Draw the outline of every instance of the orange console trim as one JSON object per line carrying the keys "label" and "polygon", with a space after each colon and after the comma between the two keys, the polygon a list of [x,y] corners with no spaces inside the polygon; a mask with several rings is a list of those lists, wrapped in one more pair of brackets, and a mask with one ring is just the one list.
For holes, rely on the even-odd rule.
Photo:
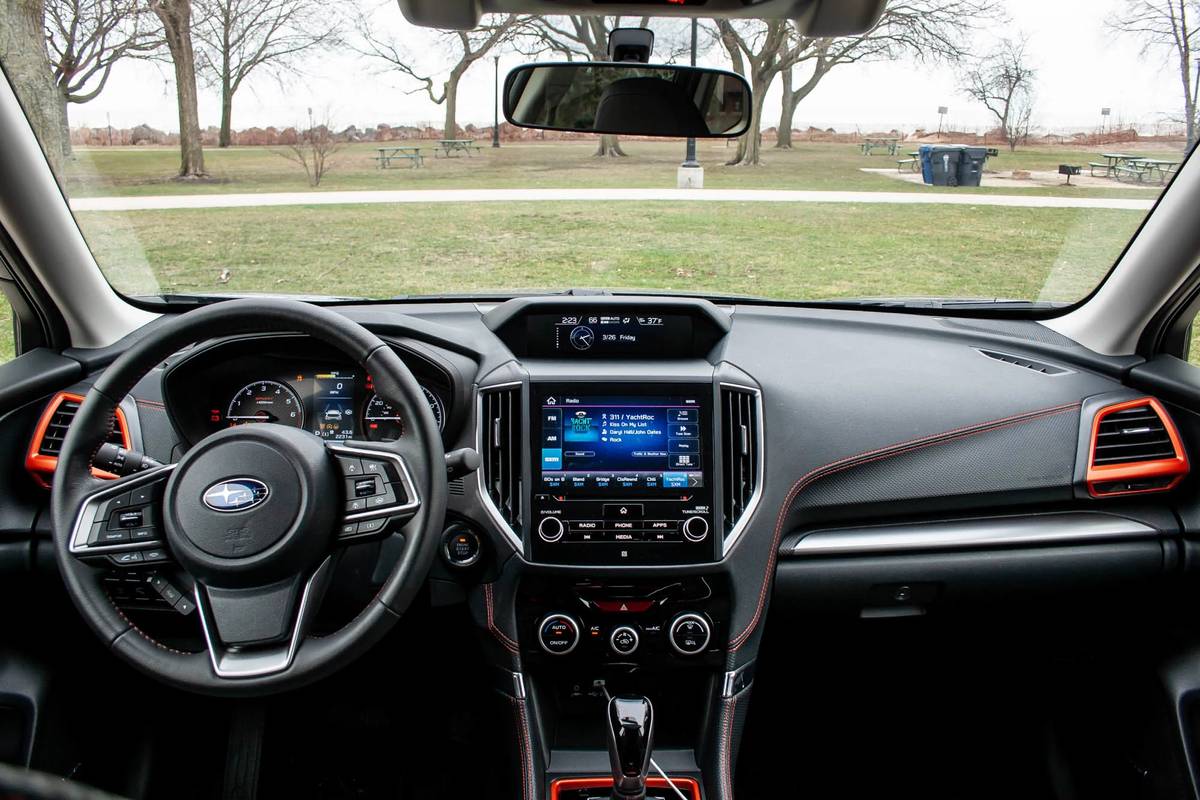
{"label": "orange console trim", "polygon": [[[1099,410],[1094,417],[1088,455],[1088,467],[1086,481],[1089,493],[1093,497],[1102,498],[1167,491],[1176,487],[1190,471],[1190,465],[1177,428],[1164,406],[1155,398],[1146,397],[1107,406]],[[1122,464],[1116,464],[1095,466],[1094,461],[1100,423],[1108,416],[1114,413],[1146,405],[1155,412],[1163,423],[1175,453],[1174,457]],[[1099,491],[1098,487],[1103,484],[1150,480],[1155,479],[1168,479],[1164,485],[1152,488],[1117,491]]]}
{"label": "orange console trim", "polygon": [[[613,782],[612,777],[590,777],[586,778],[557,779],[552,781],[550,788],[550,800],[560,800],[560,791],[576,789],[611,789]],[[700,786],[695,779],[687,777],[672,777],[672,780],[679,789],[690,795],[693,800],[701,800]],[[647,788],[670,788],[664,778],[651,776],[647,778]]]}
{"label": "orange console trim", "polygon": [[[35,429],[25,460],[26,469],[37,483],[45,488],[50,488],[50,479],[57,467],[58,457],[40,454],[40,450],[51,420],[63,402],[72,401],[83,404],[84,396],[68,392],[59,392],[52,398],[43,411]],[[122,436],[123,446],[128,450],[131,446],[131,441],[128,424],[123,411],[117,407],[116,412],[116,426]],[[95,477],[106,479],[114,479],[119,477],[111,473],[93,468],[92,472]]]}

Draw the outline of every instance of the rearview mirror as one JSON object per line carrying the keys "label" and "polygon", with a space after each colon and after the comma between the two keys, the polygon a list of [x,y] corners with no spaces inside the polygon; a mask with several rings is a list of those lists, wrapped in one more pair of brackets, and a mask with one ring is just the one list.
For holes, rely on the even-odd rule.
{"label": "rearview mirror", "polygon": [[726,71],[694,67],[598,62],[567,62],[527,65],[514,69],[506,78],[503,105],[506,119],[514,125],[538,129],[589,133],[699,138],[732,138],[742,135],[749,128],[752,104],[750,87],[740,75]]}

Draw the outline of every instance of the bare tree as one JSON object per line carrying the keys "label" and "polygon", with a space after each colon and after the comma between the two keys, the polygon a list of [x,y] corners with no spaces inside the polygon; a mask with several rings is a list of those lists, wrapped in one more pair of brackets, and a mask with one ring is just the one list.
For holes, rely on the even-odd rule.
{"label": "bare tree", "polygon": [[181,162],[177,178],[188,180],[206,177],[199,121],[196,75],[196,66],[191,33],[191,0],[150,0],[151,7],[163,25],[166,44],[174,67],[179,117]]}
{"label": "bare tree", "polygon": [[328,5],[317,0],[196,0],[196,21],[193,27],[193,36],[198,52],[198,65],[207,82],[220,89],[222,103],[218,146],[229,147],[232,137],[232,110],[234,95],[251,73],[257,70],[271,72],[278,78],[297,70],[299,57],[311,49],[336,43],[340,35],[338,20],[330,14]]}
{"label": "bare tree", "polygon": [[1033,89],[1037,71],[1029,65],[1026,53],[1026,39],[1003,39],[996,48],[970,65],[963,77],[962,91],[981,104],[996,117],[1003,135],[1011,151],[1027,139],[1030,130],[1034,96]]}
{"label": "bare tree", "polygon": [[43,39],[44,6],[42,0],[0,0],[0,61],[55,175],[60,177],[64,150],[62,138],[65,127],[62,117],[63,111],[53,77],[47,65]]}
{"label": "bare tree", "polygon": [[[437,32],[440,48],[445,54],[442,69],[426,70],[418,65],[419,58],[394,38],[380,36],[369,18],[365,14],[359,16],[356,25],[360,42],[359,53],[383,61],[420,85],[413,93],[425,92],[434,104],[445,106],[443,136],[448,139],[456,138],[458,132],[457,117],[457,95],[461,80],[471,66],[501,45],[511,40],[525,23],[527,19],[515,14],[498,15],[471,31],[450,30]],[[446,75],[439,88],[436,77],[442,74]]]}
{"label": "bare tree", "polygon": [[[776,147],[790,148],[795,109],[819,84],[830,71],[841,65],[875,61],[891,61],[907,58],[924,61],[960,62],[968,56],[972,31],[1001,17],[1000,8],[994,0],[891,0],[874,26],[864,34],[837,38],[808,38],[793,29],[784,51],[794,51],[794,65],[782,70],[783,91]],[[803,74],[798,86],[793,71],[806,65],[811,70]]]}
{"label": "bare tree", "polygon": [[[528,54],[555,53],[570,61],[578,59],[607,62],[609,38],[612,30],[621,27],[650,27],[651,17],[625,18],[619,16],[569,15],[564,17],[548,16],[532,18],[522,29],[517,42],[520,49]],[[672,62],[688,51],[683,34],[684,27],[672,20],[656,20],[655,61]],[[600,135],[596,157],[623,157],[627,155],[621,147],[618,137],[614,135]]]}
{"label": "bare tree", "polygon": [[320,124],[312,125],[300,134],[296,142],[281,150],[274,151],[278,155],[301,166],[304,170],[310,186],[319,187],[324,177],[336,164],[330,157],[341,150],[342,146],[333,132],[333,126],[328,117]]}
{"label": "bare tree", "polygon": [[751,126],[739,140],[737,152],[727,165],[758,165],[761,161],[762,110],[765,97],[776,76],[785,70],[789,70],[804,58],[809,43],[794,35],[791,23],[785,20],[772,20],[737,22],[726,19],[716,19],[716,35],[729,57],[735,70],[749,81],[752,91]]}
{"label": "bare tree", "polygon": [[1200,52],[1200,0],[1126,0],[1125,12],[1112,23],[1113,30],[1139,38],[1143,45],[1143,54],[1159,50],[1176,63],[1181,81],[1188,148],[1194,146],[1198,137],[1200,122],[1200,65],[1196,66],[1197,74],[1192,73],[1194,57]]}
{"label": "bare tree", "polygon": [[64,156],[71,154],[68,104],[90,102],[103,90],[116,63],[126,57],[144,57],[159,49],[162,44],[161,26],[142,0],[45,0],[44,33],[46,48],[62,108]]}

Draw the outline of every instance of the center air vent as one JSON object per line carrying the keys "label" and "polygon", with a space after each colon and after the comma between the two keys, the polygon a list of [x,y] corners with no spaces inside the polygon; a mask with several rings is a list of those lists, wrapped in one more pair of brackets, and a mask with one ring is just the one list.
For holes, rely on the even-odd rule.
{"label": "center air vent", "polygon": [[481,391],[480,439],[482,462],[481,477],[486,495],[502,520],[518,536],[521,530],[522,464],[523,445],[521,418],[520,386]]}
{"label": "center air vent", "polygon": [[1190,469],[1176,429],[1165,409],[1152,397],[1107,406],[1097,413],[1093,426],[1087,483],[1090,491],[1094,496],[1160,491],[1174,487]]}
{"label": "center air vent", "polygon": [[761,465],[758,393],[746,388],[723,386],[721,392],[721,413],[724,534],[728,538],[757,502]]}

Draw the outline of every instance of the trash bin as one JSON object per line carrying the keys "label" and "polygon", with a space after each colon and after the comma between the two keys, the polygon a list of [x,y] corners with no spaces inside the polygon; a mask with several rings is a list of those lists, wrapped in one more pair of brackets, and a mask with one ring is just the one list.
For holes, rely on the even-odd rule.
{"label": "trash bin", "polygon": [[959,146],[933,146],[930,153],[930,178],[928,182],[935,186],[957,186],[959,169],[964,147]]}
{"label": "trash bin", "polygon": [[989,154],[987,148],[966,146],[961,149],[961,154],[957,176],[957,185],[967,187],[977,187],[981,185],[982,172]]}
{"label": "trash bin", "polygon": [[921,168],[923,182],[928,185],[932,184],[932,168],[931,157],[933,145],[923,145],[918,148],[918,156]]}

